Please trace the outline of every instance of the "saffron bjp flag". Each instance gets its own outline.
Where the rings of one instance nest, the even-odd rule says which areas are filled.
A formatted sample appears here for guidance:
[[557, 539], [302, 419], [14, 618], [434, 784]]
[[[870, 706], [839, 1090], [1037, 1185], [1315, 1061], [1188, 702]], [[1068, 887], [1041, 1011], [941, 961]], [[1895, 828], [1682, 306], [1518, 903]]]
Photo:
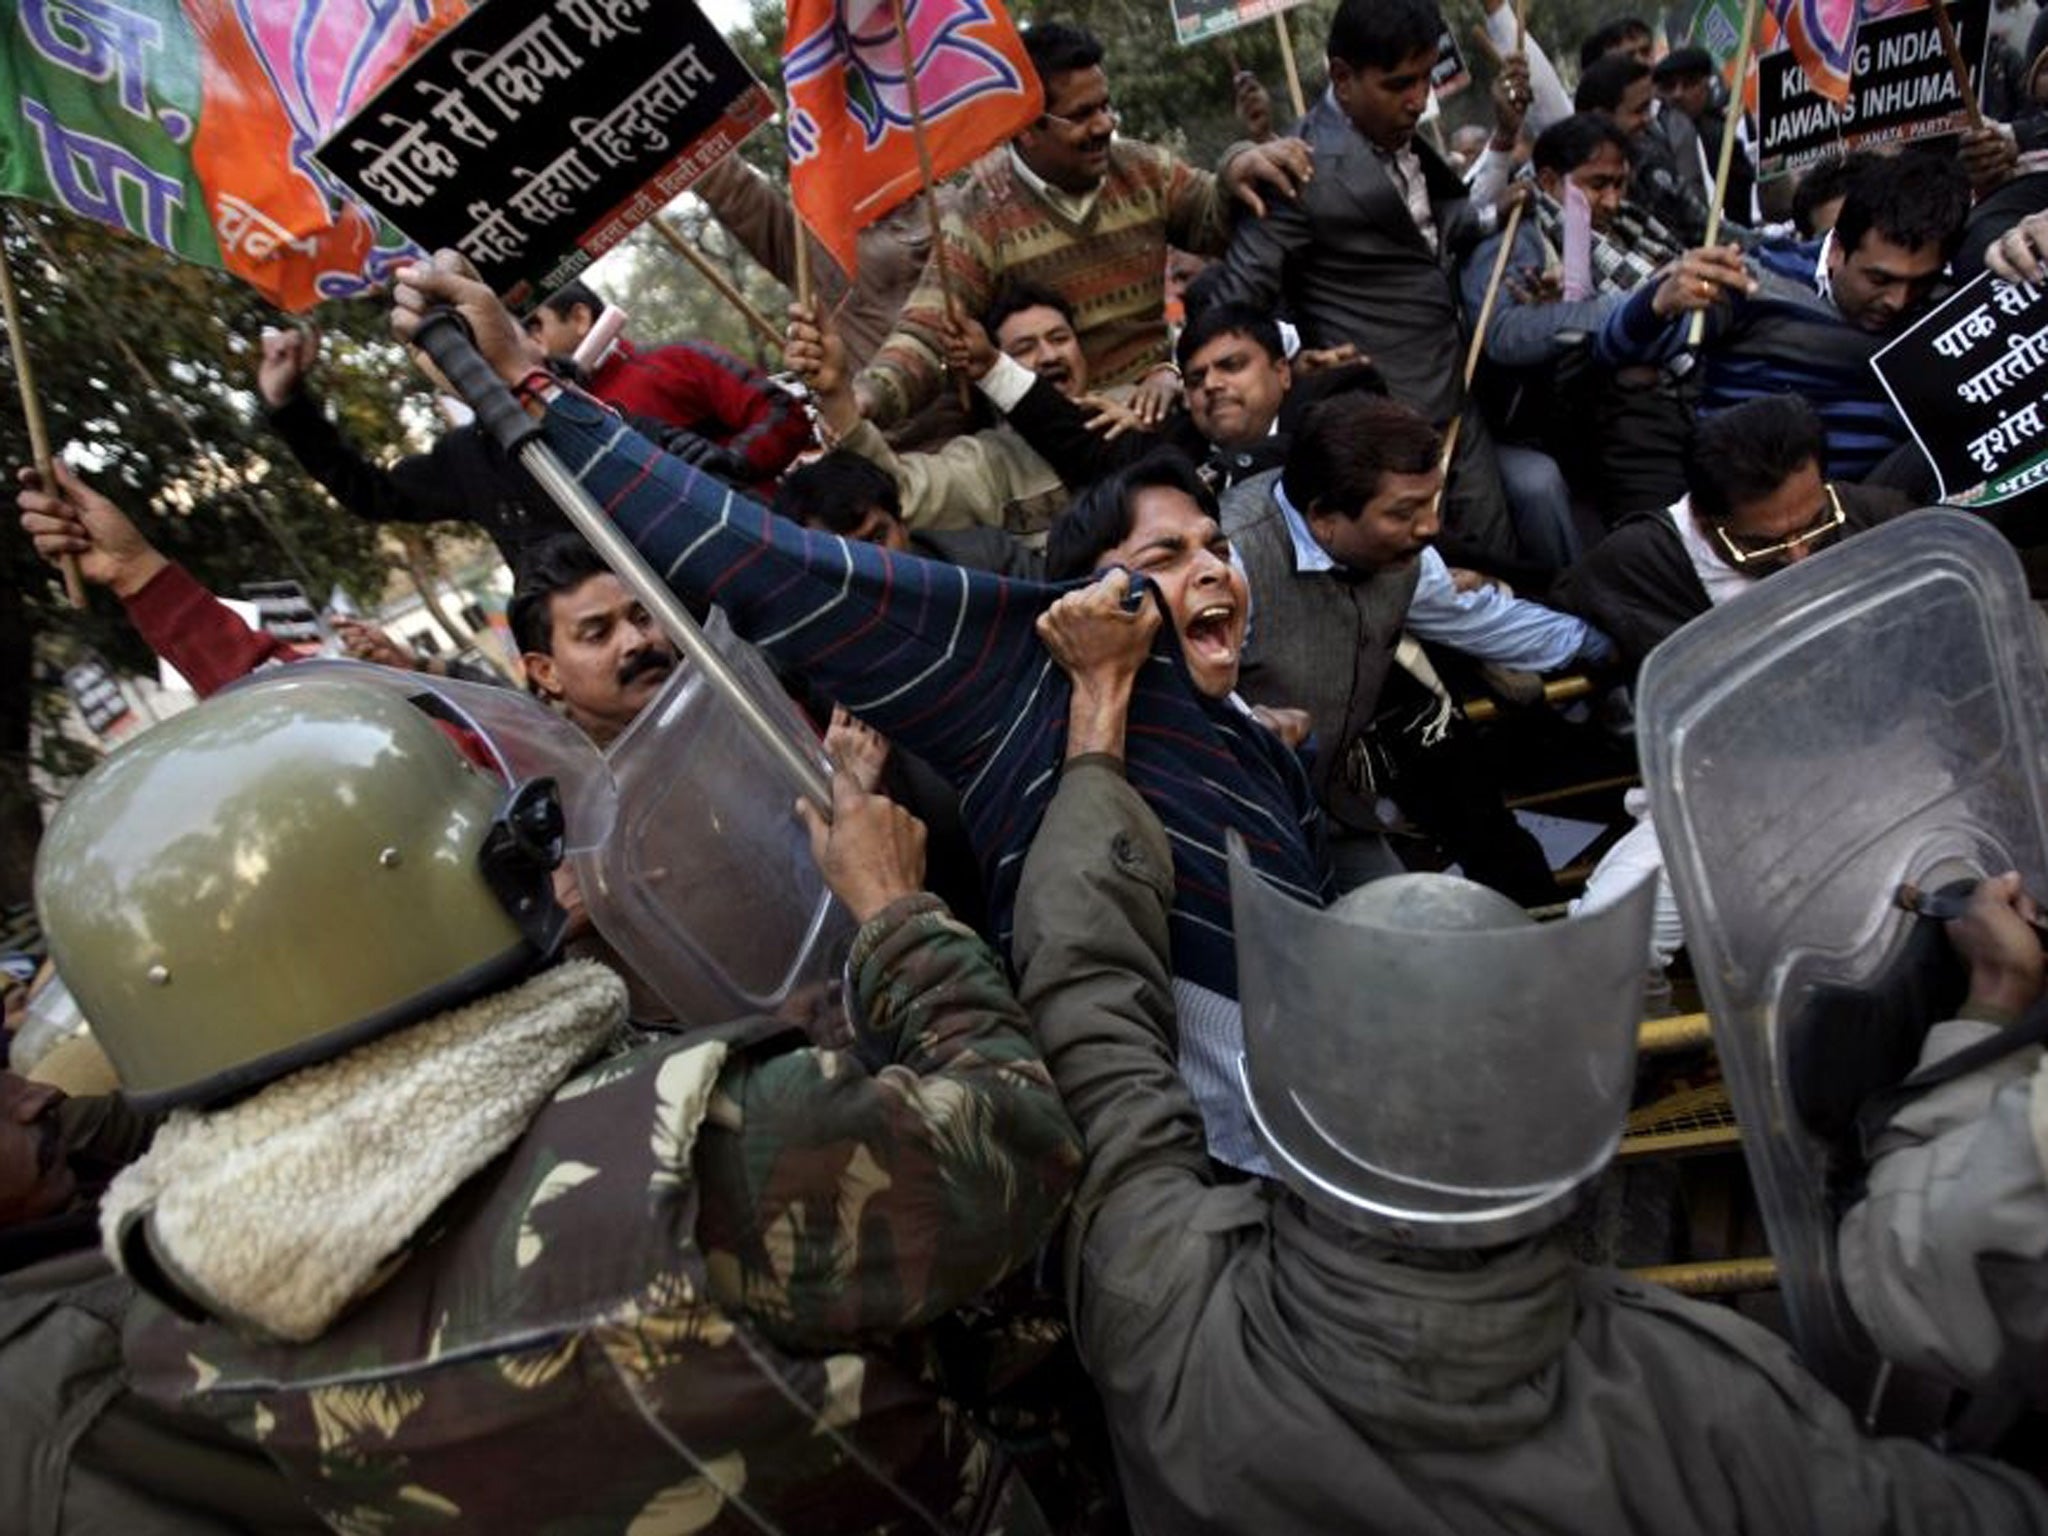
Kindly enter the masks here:
[[35, 199], [128, 231], [185, 260], [225, 269], [291, 311], [363, 292], [417, 252], [314, 165], [313, 153], [326, 134], [428, 42], [467, 13], [463, 0], [0, 0], [0, 193]]
[[[854, 271], [857, 233], [917, 192], [922, 184], [901, 43], [889, 0], [791, 0], [783, 59], [791, 185], [798, 214], [849, 275]], [[915, 63], [918, 104], [937, 179], [947, 177], [1032, 122], [1042, 112], [1042, 90], [1016, 30], [997, 0], [904, 0], [903, 9]]]
[[1857, 62], [1856, 45], [1861, 22], [1884, 19], [1922, 9], [1924, 0], [1768, 0], [1768, 8], [1785, 42], [1816, 92], [1840, 105], [1849, 102]]

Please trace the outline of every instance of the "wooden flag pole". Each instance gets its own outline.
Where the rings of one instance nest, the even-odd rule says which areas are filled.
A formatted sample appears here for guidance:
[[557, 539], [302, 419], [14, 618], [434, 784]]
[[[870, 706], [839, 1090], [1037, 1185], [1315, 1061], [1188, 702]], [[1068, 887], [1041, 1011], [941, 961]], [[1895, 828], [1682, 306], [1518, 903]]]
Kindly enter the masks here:
[[1945, 0], [1930, 0], [1944, 48], [1955, 76], [1972, 130], [1983, 129], [1984, 122]]
[[[1525, 204], [1518, 201], [1510, 212], [1492, 268], [1465, 359], [1462, 376], [1465, 388], [1468, 392], [1483, 354], [1485, 334], [1491, 318], [1523, 215]], [[1438, 489], [1432, 511], [1440, 508], [1461, 431], [1464, 409], [1462, 405], [1446, 432], [1439, 463], [1444, 477]]]
[[1515, 41], [1514, 52], [1520, 54], [1525, 52], [1527, 31], [1526, 24], [1526, 0], [1515, 0], [1513, 9], [1515, 24]]
[[[10, 351], [19, 389], [33, 464], [44, 492], [59, 495], [59, 486], [55, 477], [53, 455], [27, 348], [19, 301], [4, 242], [0, 238], [0, 312], [4, 312]], [[62, 555], [58, 563], [67, 600], [73, 610], [83, 610], [88, 603], [77, 556]]]
[[1466, 388], [1470, 388], [1483, 353], [1485, 336], [1524, 213], [1525, 203], [1518, 201], [1511, 210], [1501, 236], [1501, 244], [1494, 261], [1468, 348], [1463, 370], [1463, 381]]
[[[799, 304], [812, 311], [815, 316], [809, 231], [796, 205], [792, 186], [790, 200], [793, 240], [792, 246], [794, 295]], [[785, 101], [784, 116], [786, 122], [790, 115], [789, 105]]]
[[793, 236], [794, 291], [798, 303], [813, 312], [815, 318], [813, 285], [810, 254], [810, 236], [806, 225], [792, 202]]
[[[779, 352], [785, 343], [785, 335], [754, 307], [729, 279], [712, 265], [706, 257], [687, 242], [661, 215], [657, 214], [648, 221], [658, 235], [704, 277], [719, 295], [736, 308], [745, 320], [772, 346]], [[803, 247], [803, 227], [800, 218], [796, 223], [799, 252]]]
[[[1746, 0], [1742, 35], [1732, 74], [1734, 98], [1727, 114], [1719, 150], [1716, 178], [1702, 245], [1709, 248], [1715, 244], [1720, 228], [1739, 125], [1743, 114], [1738, 109], [1754, 48], [1760, 0]], [[1697, 349], [1703, 341], [1706, 321], [1705, 310], [1693, 311], [1687, 333], [1687, 347]]]
[[1295, 54], [1284, 11], [1277, 11], [1272, 16], [1291, 100], [1297, 120], [1306, 116], [1306, 106]]
[[[931, 264], [937, 273], [949, 321], [956, 327], [961, 323], [961, 309], [944, 261], [943, 235], [932, 160], [921, 108], [915, 53], [909, 34], [904, 0], [890, 0], [890, 8], [898, 37], [906, 91], [931, 242]], [[963, 411], [972, 412], [972, 401], [966, 377], [955, 379]]]

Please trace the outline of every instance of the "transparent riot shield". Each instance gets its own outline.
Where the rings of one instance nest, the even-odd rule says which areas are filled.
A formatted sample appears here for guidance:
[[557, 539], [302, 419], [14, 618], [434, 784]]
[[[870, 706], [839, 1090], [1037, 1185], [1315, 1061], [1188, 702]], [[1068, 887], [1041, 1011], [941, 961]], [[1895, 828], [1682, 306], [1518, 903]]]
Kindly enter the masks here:
[[[764, 1012], [810, 1020], [836, 982], [855, 926], [818, 874], [793, 806], [799, 792], [786, 768], [684, 660], [631, 726], [602, 752], [581, 731], [531, 698], [512, 690], [346, 661], [296, 663], [289, 672], [304, 677], [308, 668], [340, 668], [432, 705], [482, 740], [510, 780], [554, 777], [563, 801], [566, 845], [591, 921], [618, 958], [656, 993], [676, 1025], [696, 1028]], [[820, 742], [758, 655], [715, 612], [705, 631], [785, 737], [829, 771]], [[236, 686], [259, 686], [281, 674], [270, 670]]]
[[[2018, 868], [2032, 891], [2048, 890], [2048, 808], [2040, 760], [2048, 735], [2048, 688], [2039, 626], [2014, 552], [1998, 533], [1970, 514], [1929, 510], [1894, 521], [1779, 573], [1685, 627], [1651, 654], [1640, 681], [1637, 734], [1654, 817], [1737, 1115], [1798, 1347], [1810, 1366], [1855, 1408], [1868, 1402], [1878, 1363], [1839, 1286], [1834, 1229], [1855, 1171], [1853, 1139], [1837, 1110], [1910, 1065], [1918, 1041], [1893, 1014], [1918, 983], [1903, 967], [1929, 930], [1893, 904], [1895, 889]], [[1904, 1022], [1922, 1034], [1932, 1017]]]

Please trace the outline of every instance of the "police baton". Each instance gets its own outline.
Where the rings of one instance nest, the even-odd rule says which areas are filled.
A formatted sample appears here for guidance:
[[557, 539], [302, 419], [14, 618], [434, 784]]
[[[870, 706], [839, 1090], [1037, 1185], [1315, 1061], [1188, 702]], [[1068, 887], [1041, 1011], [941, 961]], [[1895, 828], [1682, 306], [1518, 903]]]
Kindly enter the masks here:
[[777, 726], [671, 590], [542, 441], [542, 425], [527, 412], [477, 349], [467, 323], [452, 309], [438, 306], [422, 316], [413, 341], [429, 356], [455, 390], [475, 412], [480, 424], [537, 482], [581, 534], [656, 619], [672, 641], [757, 740], [772, 753], [808, 800], [829, 819], [832, 803], [830, 785], [818, 762], [806, 754]]

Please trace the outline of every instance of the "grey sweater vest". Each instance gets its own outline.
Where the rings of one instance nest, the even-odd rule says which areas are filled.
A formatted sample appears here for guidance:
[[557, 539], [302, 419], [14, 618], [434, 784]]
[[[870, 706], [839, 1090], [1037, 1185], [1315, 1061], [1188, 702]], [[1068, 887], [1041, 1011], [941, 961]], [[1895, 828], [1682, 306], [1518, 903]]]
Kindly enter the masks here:
[[1354, 742], [1371, 722], [1419, 577], [1418, 564], [1365, 575], [1345, 571], [1305, 572], [1298, 570], [1287, 524], [1272, 493], [1280, 471], [1270, 471], [1240, 483], [1222, 497], [1222, 525], [1245, 567], [1252, 594], [1252, 623], [1238, 689], [1253, 704], [1306, 709], [1313, 721], [1315, 753], [1312, 777], [1319, 800], [1331, 815], [1356, 828], [1374, 828], [1378, 819], [1345, 770]]

